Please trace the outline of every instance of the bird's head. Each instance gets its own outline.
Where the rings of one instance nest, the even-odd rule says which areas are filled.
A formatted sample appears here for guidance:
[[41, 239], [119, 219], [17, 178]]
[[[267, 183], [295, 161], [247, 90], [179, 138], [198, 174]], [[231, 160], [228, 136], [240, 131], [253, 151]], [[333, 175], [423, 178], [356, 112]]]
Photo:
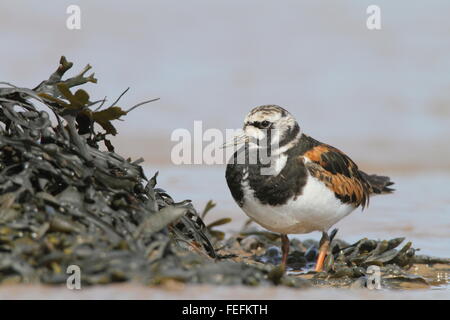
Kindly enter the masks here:
[[276, 105], [264, 105], [255, 108], [250, 111], [245, 118], [244, 122], [243, 131], [241, 135], [235, 137], [231, 145], [235, 145], [247, 142], [251, 143], [260, 148], [270, 146], [273, 148], [282, 147], [288, 144], [300, 136], [300, 129], [294, 117], [285, 109]]

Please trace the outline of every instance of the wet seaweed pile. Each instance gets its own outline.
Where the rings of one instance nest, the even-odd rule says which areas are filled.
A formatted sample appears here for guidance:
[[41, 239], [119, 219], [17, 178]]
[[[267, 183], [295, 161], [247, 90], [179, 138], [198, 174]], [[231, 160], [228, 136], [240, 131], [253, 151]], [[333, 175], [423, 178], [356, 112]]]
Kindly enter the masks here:
[[[8, 83], [0, 83], [0, 131], [0, 284], [23, 282], [32, 283], [64, 284], [68, 277], [68, 266], [77, 265], [81, 271], [81, 282], [85, 285], [127, 281], [135, 281], [149, 286], [173, 282], [260, 286], [283, 285], [300, 288], [313, 286], [364, 287], [368, 276], [368, 266], [380, 266], [383, 283], [389, 287], [402, 287], [402, 283], [414, 283], [426, 286], [440, 283], [431, 281], [437, 268], [448, 275], [450, 260], [417, 255], [410, 241], [399, 248], [404, 239], [398, 238], [387, 241], [363, 239], [353, 244], [338, 240], [333, 240], [323, 273], [311, 272], [317, 255], [318, 242], [311, 240], [304, 241], [292, 240], [287, 274], [277, 266], [281, 260], [279, 235], [249, 229], [237, 235], [226, 238], [216, 227], [229, 222], [228, 218], [220, 219], [206, 226], [202, 219], [215, 205], [210, 201], [200, 215], [188, 200], [175, 202], [166, 191], [156, 187], [157, 174], [148, 180], [141, 166], [143, 159], [133, 161], [117, 154], [109, 137], [118, 133], [113, 122], [124, 119], [129, 112], [156, 99], [145, 101], [127, 109], [122, 108], [117, 105], [124, 92], [109, 106], [105, 106], [106, 98], [92, 102], [86, 90], [72, 88], [97, 81], [93, 74], [85, 76], [90, 67], [86, 66], [78, 75], [62, 79], [73, 64], [62, 57], [56, 71], [47, 79], [32, 89], [17, 87]], [[432, 268], [417, 271], [418, 265]]]
[[[352, 244], [339, 239], [333, 240], [324, 264], [324, 270], [318, 273], [313, 270], [318, 253], [319, 241], [311, 240], [300, 241], [294, 238], [290, 242], [290, 251], [287, 264], [287, 274], [295, 278], [307, 279], [310, 285], [318, 287], [337, 287], [360, 288], [367, 287], [367, 280], [375, 276], [373, 272], [378, 271], [380, 276], [380, 284], [384, 288], [401, 289], [424, 288], [444, 286], [449, 284], [450, 259], [433, 257], [415, 254], [419, 249], [413, 248], [411, 242], [401, 245], [406, 240], [402, 237], [389, 240], [376, 240], [364, 238]], [[242, 231], [239, 236], [229, 239], [229, 246], [233, 247], [250, 261], [276, 266], [280, 263], [282, 256], [280, 246], [281, 242], [278, 235], [267, 232], [251, 230]], [[290, 280], [275, 268], [270, 275], [274, 277], [274, 281], [289, 284]]]
[[[66, 269], [70, 265], [78, 265], [82, 272], [82, 281], [86, 284], [104, 283], [134, 279], [146, 282], [152, 282], [157, 276], [153, 269], [159, 261], [170, 256], [177, 256], [177, 247], [172, 244], [181, 242], [215, 258], [216, 254], [210, 242], [207, 229], [189, 201], [177, 203], [162, 189], [155, 188], [156, 175], [148, 181], [139, 163], [143, 160], [130, 161], [115, 153], [108, 136], [118, 134], [112, 122], [121, 118], [140, 104], [125, 111], [114, 103], [108, 107], [104, 107], [105, 99], [92, 102], [87, 92], [81, 88], [72, 93], [70, 88], [90, 82], [97, 83], [94, 74], [85, 77], [89, 65], [74, 77], [63, 80], [63, 76], [73, 65], [62, 56], [58, 69], [46, 80], [33, 89], [21, 88], [6, 83], [0, 91], [0, 282], [29, 282], [62, 283], [67, 279]], [[50, 116], [54, 115], [53, 125]]]

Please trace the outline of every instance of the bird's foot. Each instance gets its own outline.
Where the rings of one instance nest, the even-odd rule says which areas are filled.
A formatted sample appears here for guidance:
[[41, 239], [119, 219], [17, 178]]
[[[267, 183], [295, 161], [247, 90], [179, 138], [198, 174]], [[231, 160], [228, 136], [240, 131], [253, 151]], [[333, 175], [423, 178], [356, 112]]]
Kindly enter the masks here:
[[330, 248], [330, 244], [331, 242], [334, 238], [338, 230], [339, 229], [333, 229], [330, 235], [330, 237], [327, 232], [323, 232], [322, 237], [320, 241], [319, 253], [316, 264], [315, 270], [316, 272], [320, 272], [323, 270], [324, 262]]

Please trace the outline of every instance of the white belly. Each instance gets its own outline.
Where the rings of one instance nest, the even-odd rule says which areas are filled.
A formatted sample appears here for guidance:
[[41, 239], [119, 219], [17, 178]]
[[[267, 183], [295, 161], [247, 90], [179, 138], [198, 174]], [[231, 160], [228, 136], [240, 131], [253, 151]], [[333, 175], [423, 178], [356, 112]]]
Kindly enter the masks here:
[[244, 182], [242, 185], [244, 193], [244, 202], [242, 208], [245, 213], [256, 222], [268, 230], [285, 234], [291, 234], [308, 233], [314, 231], [328, 231], [328, 229], [355, 209], [354, 205], [343, 204], [340, 200], [335, 197], [334, 193], [330, 190], [321, 182], [315, 178], [309, 175], [305, 186], [304, 186], [302, 194], [295, 199], [290, 199], [285, 205], [274, 206], [264, 205], [257, 199], [253, 195], [253, 191], [248, 187], [248, 182]]

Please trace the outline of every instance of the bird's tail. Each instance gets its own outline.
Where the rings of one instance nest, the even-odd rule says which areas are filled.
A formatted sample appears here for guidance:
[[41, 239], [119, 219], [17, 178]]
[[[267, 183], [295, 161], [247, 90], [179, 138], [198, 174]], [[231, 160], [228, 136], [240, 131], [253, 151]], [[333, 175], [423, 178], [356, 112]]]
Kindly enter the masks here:
[[368, 182], [371, 188], [371, 193], [374, 194], [383, 194], [392, 193], [395, 189], [391, 188], [391, 186], [395, 183], [391, 181], [389, 177], [385, 176], [381, 176], [374, 174], [369, 175], [361, 171], [360, 172], [360, 173], [364, 179]]

